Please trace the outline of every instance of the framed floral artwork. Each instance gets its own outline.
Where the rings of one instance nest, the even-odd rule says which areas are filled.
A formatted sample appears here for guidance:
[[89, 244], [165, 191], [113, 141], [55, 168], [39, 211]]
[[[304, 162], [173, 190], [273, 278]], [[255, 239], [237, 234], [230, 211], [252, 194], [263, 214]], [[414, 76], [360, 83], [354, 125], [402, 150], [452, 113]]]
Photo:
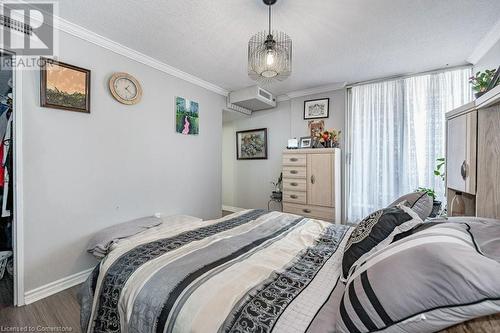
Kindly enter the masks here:
[[246, 160], [267, 159], [267, 128], [263, 128], [259, 129], [255, 129], [242, 131], [236, 131], [236, 140], [237, 160]]

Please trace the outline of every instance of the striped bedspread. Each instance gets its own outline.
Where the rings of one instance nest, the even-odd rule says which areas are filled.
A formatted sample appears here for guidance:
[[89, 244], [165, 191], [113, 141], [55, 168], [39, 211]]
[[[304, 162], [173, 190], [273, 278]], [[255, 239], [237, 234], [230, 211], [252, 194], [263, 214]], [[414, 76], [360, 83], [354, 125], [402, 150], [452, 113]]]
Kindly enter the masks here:
[[284, 213], [251, 210], [238, 213], [213, 221], [160, 225], [119, 243], [94, 271], [87, 281], [82, 296], [82, 327], [84, 332], [277, 332], [331, 332], [331, 313], [339, 279], [343, 248], [351, 231], [349, 227]]

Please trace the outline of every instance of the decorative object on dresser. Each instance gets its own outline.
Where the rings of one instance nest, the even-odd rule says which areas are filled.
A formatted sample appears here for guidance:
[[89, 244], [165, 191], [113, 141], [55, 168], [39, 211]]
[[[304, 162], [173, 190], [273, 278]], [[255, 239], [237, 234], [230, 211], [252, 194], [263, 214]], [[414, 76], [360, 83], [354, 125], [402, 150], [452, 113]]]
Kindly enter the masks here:
[[324, 118], [329, 118], [329, 98], [323, 98], [325, 99], [308, 100], [304, 102], [304, 120]]
[[324, 148], [320, 149], [301, 149], [294, 151], [287, 150], [283, 152], [283, 211], [286, 212], [319, 219], [332, 222], [341, 223], [341, 152], [339, 148]]
[[314, 138], [314, 139], [324, 147], [327, 148], [339, 148], [340, 146], [339, 140], [340, 140], [341, 131], [338, 131], [334, 129], [330, 129], [332, 130], [326, 130], [322, 132], [318, 132]]
[[300, 148], [312, 148], [312, 137], [301, 137], [300, 142]]
[[[465, 206], [465, 215], [500, 219], [500, 152], [498, 148], [500, 144], [500, 86], [497, 86], [474, 101], [447, 113], [446, 118], [447, 133], [446, 172], [448, 207], [452, 208], [452, 201], [455, 197], [455, 193], [460, 192]], [[453, 216], [454, 211], [450, 211], [448, 215]]]
[[71, 111], [90, 113], [90, 70], [82, 68], [50, 59], [41, 57], [40, 60], [40, 97], [41, 107], [53, 108]]
[[469, 77], [469, 82], [472, 86], [472, 88], [475, 92], [475, 97], [478, 98], [480, 97], [489, 90], [495, 86], [491, 84], [495, 76], [497, 81], [499, 77], [494, 74], [498, 71], [494, 69], [490, 70], [487, 69], [483, 72], [479, 71], [473, 76]]
[[236, 131], [236, 144], [237, 160], [246, 160], [267, 159], [267, 128], [263, 128], [259, 129], [255, 129], [242, 131]]
[[291, 139], [288, 139], [287, 148], [288, 149], [298, 149], [299, 145], [299, 143], [297, 139], [295, 138]]
[[317, 121], [312, 120], [308, 122], [308, 126], [311, 138], [312, 137], [317, 137], [315, 136], [319, 133], [322, 133], [324, 130], [325, 125], [323, 120], [315, 120]]
[[199, 134], [199, 103], [186, 99], [182, 97], [176, 97], [175, 101], [176, 107], [176, 132], [181, 134], [188, 135], [195, 135]]
[[114, 73], [111, 77], [109, 81], [109, 88], [112, 95], [117, 101], [123, 104], [130, 105], [136, 104], [141, 100], [142, 96], [142, 88], [139, 82], [136, 78], [129, 74], [119, 72], [121, 73]]

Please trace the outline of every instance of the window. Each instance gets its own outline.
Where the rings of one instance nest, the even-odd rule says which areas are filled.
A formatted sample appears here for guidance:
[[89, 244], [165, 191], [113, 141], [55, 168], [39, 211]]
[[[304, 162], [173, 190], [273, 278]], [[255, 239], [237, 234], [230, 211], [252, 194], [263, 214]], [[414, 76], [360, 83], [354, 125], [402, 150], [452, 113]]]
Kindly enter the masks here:
[[452, 70], [356, 86], [352, 87], [349, 92], [349, 108], [347, 118], [348, 139], [347, 146], [348, 157], [347, 208], [347, 222], [357, 222], [373, 211], [385, 206], [403, 194], [413, 191], [421, 186], [434, 188], [440, 200], [444, 198], [444, 182], [433, 173], [437, 158], [445, 156], [445, 113], [472, 100], [472, 93], [468, 80], [472, 72], [471, 67]]

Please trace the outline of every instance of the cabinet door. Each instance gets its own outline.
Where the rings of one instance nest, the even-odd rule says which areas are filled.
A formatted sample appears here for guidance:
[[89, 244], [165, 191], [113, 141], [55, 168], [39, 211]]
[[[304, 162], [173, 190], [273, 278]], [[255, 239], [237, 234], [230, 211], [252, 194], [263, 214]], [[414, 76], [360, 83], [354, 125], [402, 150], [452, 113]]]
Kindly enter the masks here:
[[446, 159], [447, 170], [446, 174], [447, 178], [447, 186], [454, 190], [466, 193], [475, 194], [476, 186], [476, 152], [477, 130], [477, 110], [469, 113], [447, 120], [447, 150]]
[[500, 219], [500, 103], [495, 106], [480, 110], [478, 123], [479, 133], [478, 131], [477, 186], [476, 209], [477, 216], [489, 218]]
[[308, 204], [329, 207], [333, 207], [334, 203], [333, 196], [333, 154], [307, 154], [307, 194]]

